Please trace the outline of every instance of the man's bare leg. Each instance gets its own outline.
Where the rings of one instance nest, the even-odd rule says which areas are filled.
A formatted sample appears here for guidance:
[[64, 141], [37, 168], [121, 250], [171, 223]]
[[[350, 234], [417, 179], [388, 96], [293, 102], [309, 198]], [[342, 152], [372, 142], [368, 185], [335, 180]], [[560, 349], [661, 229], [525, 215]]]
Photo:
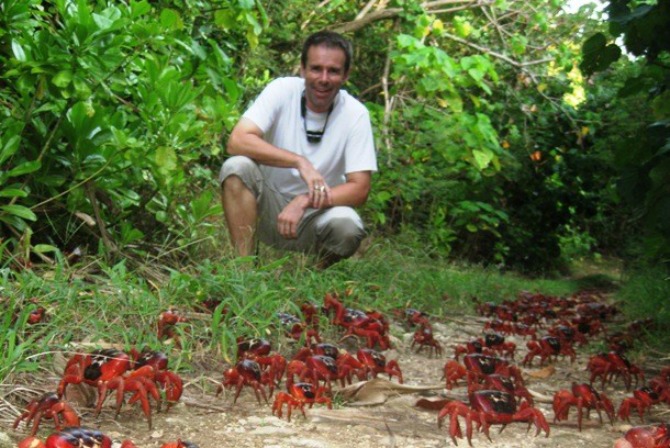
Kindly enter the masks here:
[[221, 196], [224, 213], [230, 236], [231, 242], [237, 255], [242, 256], [252, 255], [254, 252], [255, 235], [257, 219], [257, 203], [254, 195], [241, 180], [238, 176], [231, 175], [223, 182]]

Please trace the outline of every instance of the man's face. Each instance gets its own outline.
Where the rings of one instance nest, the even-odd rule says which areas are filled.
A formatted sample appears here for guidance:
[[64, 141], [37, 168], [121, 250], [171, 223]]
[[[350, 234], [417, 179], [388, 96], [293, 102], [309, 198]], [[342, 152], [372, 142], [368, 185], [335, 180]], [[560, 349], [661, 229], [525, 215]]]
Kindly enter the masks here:
[[301, 75], [305, 80], [305, 90], [307, 106], [311, 111], [319, 113], [327, 112], [334, 100], [342, 85], [348, 79], [348, 73], [344, 70], [346, 57], [344, 51], [339, 48], [331, 48], [324, 46], [313, 46], [308, 49], [306, 66], [301, 66]]

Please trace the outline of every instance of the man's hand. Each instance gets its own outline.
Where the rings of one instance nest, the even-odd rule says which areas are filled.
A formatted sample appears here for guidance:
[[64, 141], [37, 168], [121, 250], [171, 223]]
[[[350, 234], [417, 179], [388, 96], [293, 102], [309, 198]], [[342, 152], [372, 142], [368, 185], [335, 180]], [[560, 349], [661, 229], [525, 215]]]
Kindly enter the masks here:
[[310, 204], [310, 198], [306, 195], [298, 195], [279, 213], [277, 221], [277, 228], [280, 235], [284, 238], [289, 239], [293, 239], [297, 238], [297, 234], [298, 226], [307, 208]]
[[314, 168], [310, 161], [305, 158], [300, 158], [297, 168], [301, 177], [307, 185], [310, 205], [311, 207], [319, 209], [325, 206], [332, 206], [332, 193], [330, 188], [326, 183], [324, 178], [319, 171]]

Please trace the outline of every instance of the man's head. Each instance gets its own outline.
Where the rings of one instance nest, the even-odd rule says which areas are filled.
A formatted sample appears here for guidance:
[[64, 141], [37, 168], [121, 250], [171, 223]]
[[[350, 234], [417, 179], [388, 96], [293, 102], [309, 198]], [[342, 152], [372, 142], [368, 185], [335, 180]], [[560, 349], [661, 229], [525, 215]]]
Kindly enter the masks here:
[[305, 80], [305, 94], [307, 106], [311, 111], [319, 113], [327, 112], [333, 103], [343, 83], [347, 81], [351, 60], [351, 45], [343, 37], [336, 33], [328, 31], [321, 31], [310, 36], [305, 42], [301, 59], [301, 75]]
[[301, 57], [301, 67], [306, 67], [309, 48], [315, 46], [323, 46], [335, 49], [339, 48], [344, 52], [345, 60], [344, 71], [348, 74], [353, 56], [353, 51], [351, 43], [341, 35], [335, 32], [324, 30], [315, 33], [309, 36], [304, 42]]

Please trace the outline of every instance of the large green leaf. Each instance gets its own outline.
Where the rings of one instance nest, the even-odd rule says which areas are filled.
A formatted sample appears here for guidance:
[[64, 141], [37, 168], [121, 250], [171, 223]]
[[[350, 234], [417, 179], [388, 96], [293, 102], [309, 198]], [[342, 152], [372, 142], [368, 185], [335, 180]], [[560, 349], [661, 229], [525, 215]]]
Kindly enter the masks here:
[[20, 218], [32, 221], [36, 221], [37, 217], [30, 209], [24, 206], [16, 204], [11, 205], [4, 205], [0, 206], [0, 211], [7, 214], [13, 215]]
[[14, 40], [12, 40], [11, 45], [14, 56], [17, 60], [21, 62], [25, 62], [27, 60], [25, 52], [22, 46], [18, 41]]
[[580, 65], [582, 72], [589, 75], [606, 69], [621, 56], [621, 49], [615, 44], [608, 44], [605, 35], [601, 33], [597, 33], [589, 38], [584, 44], [582, 50], [583, 59]]
[[1, 165], [12, 156], [15, 154], [19, 147], [21, 140], [20, 135], [12, 135], [5, 141], [3, 141], [3, 136], [0, 135], [0, 165]]
[[28, 161], [21, 164], [10, 170], [7, 174], [10, 177], [14, 177], [26, 174], [32, 173], [39, 170], [41, 166], [41, 162], [37, 160], [33, 161]]
[[28, 196], [28, 195], [24, 190], [16, 188], [5, 188], [0, 190], [0, 197], [4, 197], [8, 198], [19, 197], [24, 198]]

